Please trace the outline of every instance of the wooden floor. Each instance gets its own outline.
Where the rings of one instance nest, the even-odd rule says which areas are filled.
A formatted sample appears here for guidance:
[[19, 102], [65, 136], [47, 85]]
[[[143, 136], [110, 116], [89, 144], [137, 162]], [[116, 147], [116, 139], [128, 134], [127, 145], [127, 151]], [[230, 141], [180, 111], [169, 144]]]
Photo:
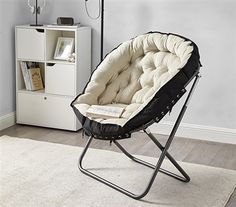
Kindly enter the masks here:
[[[229, 169], [236, 170], [236, 145], [224, 144], [220, 143], [196, 140], [176, 137], [173, 142], [169, 150], [170, 153], [176, 160], [181, 161], [223, 168]], [[82, 138], [81, 132], [73, 132], [58, 130], [36, 127], [21, 125], [15, 125], [15, 126], [8, 128], [4, 130], [0, 131], [0, 135], [6, 135], [15, 137], [28, 138], [35, 140], [58, 143], [69, 145], [78, 146], [84, 146], [86, 142], [87, 138]], [[131, 153], [150, 156], [157, 157], [160, 153], [155, 146], [151, 140], [143, 133], [134, 133], [132, 139], [128, 139], [120, 141]], [[110, 146], [109, 142], [95, 140], [92, 144], [93, 148], [110, 150], [113, 151], [120, 151], [113, 145]], [[235, 191], [229, 202], [227, 207], [236, 207], [236, 193]], [[159, 141], [164, 144], [166, 140], [166, 136], [162, 135], [157, 136]]]

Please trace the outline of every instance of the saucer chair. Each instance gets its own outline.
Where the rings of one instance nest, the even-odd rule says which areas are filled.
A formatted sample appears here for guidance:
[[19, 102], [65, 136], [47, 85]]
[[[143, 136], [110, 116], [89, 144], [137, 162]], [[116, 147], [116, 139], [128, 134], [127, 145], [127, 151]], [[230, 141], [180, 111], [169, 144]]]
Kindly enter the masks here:
[[[173, 158], [168, 151], [178, 127], [187, 108], [189, 101], [200, 76], [199, 71], [201, 66], [200, 62], [200, 58], [197, 46], [190, 40], [179, 35], [156, 32], [151, 32], [132, 39], [123, 43], [109, 53], [99, 65], [93, 73], [83, 92], [75, 98], [71, 105], [75, 113], [82, 125], [84, 131], [89, 137], [86, 145], [79, 159], [78, 167], [85, 174], [135, 199], [139, 199], [145, 196], [149, 191], [158, 172], [163, 173], [176, 179], [185, 182], [189, 182], [190, 178], [187, 174]], [[143, 192], [137, 195], [99, 176], [88, 170], [83, 168], [82, 163], [84, 157], [93, 139], [98, 139], [112, 142], [127, 156], [132, 160], [138, 163], [153, 169], [153, 173], [146, 187]], [[155, 166], [151, 164], [135, 157], [129, 153], [119, 142], [120, 139], [130, 138], [132, 133], [142, 129], [162, 152]], [[191, 81], [192, 84], [182, 108], [173, 128], [164, 146], [159, 142], [147, 128], [154, 123], [158, 123], [172, 108], [187, 91], [186, 87]], [[86, 115], [86, 111], [92, 105], [99, 105], [123, 107], [124, 111], [120, 118], [94, 118]], [[182, 176], [173, 173], [161, 168], [164, 158], [168, 158], [171, 162], [178, 170]]]

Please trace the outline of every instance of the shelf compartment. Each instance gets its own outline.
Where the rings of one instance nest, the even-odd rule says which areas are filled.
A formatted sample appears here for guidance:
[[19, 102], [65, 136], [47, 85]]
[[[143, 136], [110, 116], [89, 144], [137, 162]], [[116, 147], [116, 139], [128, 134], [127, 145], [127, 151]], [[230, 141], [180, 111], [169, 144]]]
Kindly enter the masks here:
[[[74, 38], [75, 40], [75, 31], [71, 31], [55, 30], [47, 30], [46, 33], [46, 61], [49, 61], [54, 60], [54, 55], [58, 39], [58, 37], [63, 37]], [[67, 61], [62, 61], [65, 62], [70, 63]], [[74, 51], [76, 51], [75, 48]], [[76, 43], [75, 46], [76, 48]]]
[[[17, 79], [16, 85], [16, 89], [17, 91], [22, 90], [29, 91], [31, 90], [26, 90], [25, 82], [24, 79], [20, 63], [23, 62], [18, 60], [16, 64], [17, 64], [16, 71], [16, 77], [17, 75], [16, 81]], [[45, 80], [44, 82], [45, 78], [45, 63], [43, 62], [36, 62], [39, 66], [42, 80], [43, 82], [43, 86], [45, 82]], [[29, 63], [32, 61], [23, 61]], [[34, 92], [38, 92], [36, 91], [31, 91]], [[41, 91], [43, 90], [38, 90]]]

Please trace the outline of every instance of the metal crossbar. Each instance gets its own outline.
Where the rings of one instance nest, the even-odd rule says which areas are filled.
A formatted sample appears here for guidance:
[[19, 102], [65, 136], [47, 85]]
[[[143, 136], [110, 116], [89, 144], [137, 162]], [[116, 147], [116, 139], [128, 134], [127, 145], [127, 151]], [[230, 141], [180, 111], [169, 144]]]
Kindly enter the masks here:
[[[147, 162], [135, 157], [126, 151], [126, 149], [116, 140], [112, 140], [117, 147], [128, 157], [132, 160], [138, 163], [153, 169], [154, 170], [149, 181], [148, 182], [146, 187], [143, 192], [139, 194], [135, 194], [109, 181], [95, 174], [90, 171], [83, 168], [82, 163], [84, 157], [94, 137], [90, 136], [82, 153], [79, 159], [78, 168], [79, 166], [80, 171], [89, 176], [97, 180], [118, 191], [132, 198], [136, 199], [140, 199], [144, 197], [149, 191], [153, 183], [158, 172], [160, 172], [172, 177], [178, 180], [186, 183], [190, 181], [190, 177], [188, 175], [175, 160], [169, 153], [168, 150], [172, 142], [176, 132], [182, 119], [195, 88], [201, 75], [197, 74], [194, 80], [190, 90], [183, 106], [181, 110], [173, 128], [164, 146], [160, 143], [150, 131], [146, 129], [142, 129], [161, 151], [161, 154], [156, 164], [156, 165], [151, 164]], [[182, 176], [176, 174], [161, 168], [161, 166], [165, 158], [166, 156], [170, 161], [176, 168], [180, 172]]]

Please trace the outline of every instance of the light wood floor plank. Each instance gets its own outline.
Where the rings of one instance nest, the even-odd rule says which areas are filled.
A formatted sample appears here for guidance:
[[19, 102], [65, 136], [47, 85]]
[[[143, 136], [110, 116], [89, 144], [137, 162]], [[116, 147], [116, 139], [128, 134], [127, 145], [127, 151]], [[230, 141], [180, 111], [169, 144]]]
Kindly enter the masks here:
[[222, 146], [216, 143], [212, 143], [203, 141], [199, 141], [186, 156], [183, 160], [183, 161], [200, 164], [206, 165], [210, 165], [210, 164], [212, 160], [217, 154], [221, 149], [222, 151]]

